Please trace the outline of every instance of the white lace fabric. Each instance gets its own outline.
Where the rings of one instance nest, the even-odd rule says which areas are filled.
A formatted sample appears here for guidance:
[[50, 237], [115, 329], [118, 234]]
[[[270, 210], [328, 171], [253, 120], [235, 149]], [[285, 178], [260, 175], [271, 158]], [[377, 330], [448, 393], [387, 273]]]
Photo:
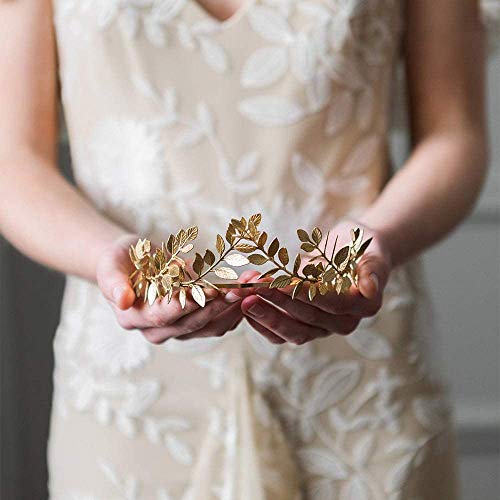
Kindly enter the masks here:
[[[375, 199], [390, 176], [387, 148], [390, 97], [401, 30], [400, 2], [393, 0], [253, 0], [227, 22], [217, 23], [193, 0], [54, 0], [63, 104], [77, 185], [96, 207], [128, 228], [156, 240], [192, 223], [200, 226], [199, 248], [212, 247], [216, 232], [224, 232], [229, 218], [261, 212], [264, 227], [292, 251], [299, 247], [295, 232], [298, 227], [331, 227], [345, 215], [357, 216]], [[224, 337], [151, 345], [136, 331], [122, 331], [97, 287], [76, 277], [68, 277], [55, 344], [54, 403], [49, 444], [50, 498], [81, 500], [190, 500], [429, 499], [454, 498], [454, 450], [446, 392], [427, 372], [422, 330], [434, 327], [417, 319], [425, 314], [426, 285], [420, 278], [420, 258], [393, 271], [385, 292], [383, 308], [373, 317], [364, 319], [348, 338], [335, 335], [300, 346], [271, 344], [244, 322]]]

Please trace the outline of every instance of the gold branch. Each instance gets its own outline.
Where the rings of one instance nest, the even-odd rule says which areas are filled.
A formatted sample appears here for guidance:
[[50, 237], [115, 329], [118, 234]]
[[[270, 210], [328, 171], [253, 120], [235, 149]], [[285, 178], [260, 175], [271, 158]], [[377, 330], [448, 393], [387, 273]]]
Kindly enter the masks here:
[[[135, 269], [129, 276], [131, 284], [138, 298], [153, 304], [157, 298], [166, 298], [170, 303], [175, 289], [179, 291], [178, 298], [183, 309], [185, 305], [187, 289], [202, 308], [205, 304], [205, 287], [220, 289], [227, 288], [261, 287], [280, 288], [293, 285], [292, 298], [296, 297], [304, 285], [308, 284], [308, 298], [312, 301], [318, 292], [322, 295], [334, 290], [337, 294], [346, 293], [352, 284], [358, 287], [357, 263], [373, 238], [363, 241], [363, 228], [351, 228], [351, 242], [335, 252], [338, 234], [330, 258], [326, 255], [330, 231], [324, 239], [321, 230], [315, 226], [310, 235], [303, 229], [298, 229], [297, 234], [301, 243], [300, 248], [308, 253], [318, 252], [313, 256], [307, 256], [302, 268], [302, 254], [297, 253], [292, 268], [288, 268], [290, 261], [289, 253], [276, 237], [266, 246], [269, 234], [258, 229], [263, 217], [258, 212], [249, 218], [231, 219], [224, 238], [221, 234], [216, 234], [215, 247], [216, 253], [207, 248], [202, 256], [198, 251], [190, 267], [179, 254], [188, 254], [193, 248], [193, 241], [198, 235], [198, 226], [181, 229], [153, 251], [149, 239], [139, 239], [136, 244], [130, 246], [129, 255]], [[221, 279], [238, 280], [238, 273], [232, 268], [248, 264], [261, 265], [272, 263], [272, 268], [260, 274], [259, 278], [272, 277], [272, 281], [253, 283], [215, 283], [206, 278], [211, 272]], [[325, 239], [323, 249], [319, 246]]]

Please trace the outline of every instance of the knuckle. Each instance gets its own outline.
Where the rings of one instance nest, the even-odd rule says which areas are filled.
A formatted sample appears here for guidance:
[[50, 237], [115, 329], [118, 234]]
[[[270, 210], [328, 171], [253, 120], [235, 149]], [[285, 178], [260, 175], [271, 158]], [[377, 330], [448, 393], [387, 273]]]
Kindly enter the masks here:
[[268, 338], [268, 339], [272, 344], [279, 345], [284, 343], [286, 342], [282, 339], [275, 337], [271, 337], [273, 338]]
[[347, 319], [343, 321], [339, 327], [339, 333], [342, 335], [348, 335], [353, 332], [356, 328], [359, 322], [360, 321], [355, 318], [351, 319]]
[[166, 322], [164, 317], [158, 309], [153, 306], [149, 309], [148, 314], [147, 312], [149, 322], [155, 327], [160, 327], [165, 326]]
[[143, 334], [149, 343], [156, 345], [159, 345], [165, 342], [166, 338], [164, 338], [156, 333], [152, 332], [145, 331]]
[[277, 317], [273, 315], [269, 320], [267, 325], [268, 329], [274, 332], [279, 332], [281, 329], [281, 323]]
[[118, 323], [122, 329], [129, 330], [130, 330], [134, 329], [134, 325], [127, 319], [121, 316], [118, 316], [117, 319]]
[[318, 315], [315, 309], [316, 308], [310, 307], [311, 308], [307, 307], [301, 314], [300, 313], [301, 319], [304, 323], [312, 324], [316, 323], [318, 319]]
[[376, 315], [380, 309], [381, 305], [378, 301], [373, 305], [371, 305], [368, 309], [366, 313], [366, 316], [371, 317]]
[[190, 333], [195, 332], [200, 330], [205, 326], [205, 322], [199, 319], [194, 319], [190, 320], [186, 327], [186, 330]]
[[335, 302], [333, 305], [332, 309], [334, 314], [342, 314], [346, 311], [346, 306], [344, 300], [342, 299], [342, 295], [338, 295], [340, 296], [335, 297]]

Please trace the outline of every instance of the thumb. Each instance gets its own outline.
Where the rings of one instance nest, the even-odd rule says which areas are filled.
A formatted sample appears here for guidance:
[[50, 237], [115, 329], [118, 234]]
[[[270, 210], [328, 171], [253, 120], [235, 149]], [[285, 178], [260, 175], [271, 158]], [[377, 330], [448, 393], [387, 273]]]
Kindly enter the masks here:
[[376, 256], [366, 255], [360, 262], [357, 267], [358, 279], [358, 287], [361, 294], [369, 299], [374, 299], [385, 284], [387, 274], [382, 263]]
[[129, 267], [126, 259], [129, 259], [128, 254], [124, 255], [122, 249], [109, 251], [109, 254], [103, 255], [98, 265], [97, 274], [97, 282], [99, 287], [106, 298], [120, 309], [124, 310], [130, 308], [134, 304], [136, 296], [129, 279]]

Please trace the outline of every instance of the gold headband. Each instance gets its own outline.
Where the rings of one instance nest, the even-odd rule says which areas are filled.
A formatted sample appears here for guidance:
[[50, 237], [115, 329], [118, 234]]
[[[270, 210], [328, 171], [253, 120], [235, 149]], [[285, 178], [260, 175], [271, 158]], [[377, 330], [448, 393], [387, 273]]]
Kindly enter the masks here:
[[[301, 254], [297, 254], [291, 271], [287, 267], [290, 261], [288, 249], [280, 245], [278, 238], [274, 238], [266, 249], [268, 234], [258, 229], [262, 219], [261, 214], [254, 214], [249, 218], [231, 219], [224, 238], [218, 233], [216, 237], [215, 246], [218, 256], [208, 248], [202, 257], [197, 251], [189, 269], [186, 262], [178, 254], [188, 254], [193, 248], [192, 242], [198, 235], [198, 226], [192, 226], [187, 229], [180, 229], [175, 236], [171, 234], [168, 239], [152, 252], [150, 240], [140, 239], [129, 250], [130, 258], [135, 268], [129, 277], [137, 297], [152, 305], [156, 299], [166, 297], [170, 303], [175, 287], [179, 289], [178, 297], [183, 309], [186, 302], [186, 290], [190, 289], [192, 297], [202, 308], [205, 304], [204, 288], [211, 287], [218, 290], [228, 288], [261, 287], [280, 288], [293, 285], [292, 298], [295, 298], [305, 283], [309, 283], [308, 296], [311, 302], [319, 290], [321, 296], [334, 289], [337, 294], [346, 292], [352, 284], [358, 287], [357, 262], [371, 242], [372, 237], [362, 243], [363, 228], [351, 228], [351, 242], [336, 252], [337, 235], [330, 258], [326, 253], [330, 230], [326, 236], [324, 246], [319, 248], [324, 236], [318, 227], [314, 227], [310, 235], [304, 229], [298, 229], [297, 234], [301, 243], [300, 248], [306, 252], [319, 252], [315, 256], [309, 257], [304, 267], [299, 272], [302, 262]], [[210, 272], [223, 279], [236, 280], [238, 275], [232, 267], [221, 266], [222, 261], [233, 267], [249, 264], [260, 265], [271, 263], [273, 267], [260, 275], [258, 279], [274, 276], [272, 281], [253, 283], [212, 283], [205, 278]], [[317, 264], [312, 262], [321, 259]]]

